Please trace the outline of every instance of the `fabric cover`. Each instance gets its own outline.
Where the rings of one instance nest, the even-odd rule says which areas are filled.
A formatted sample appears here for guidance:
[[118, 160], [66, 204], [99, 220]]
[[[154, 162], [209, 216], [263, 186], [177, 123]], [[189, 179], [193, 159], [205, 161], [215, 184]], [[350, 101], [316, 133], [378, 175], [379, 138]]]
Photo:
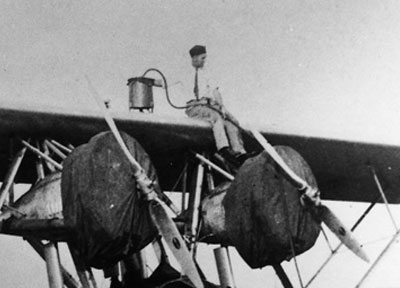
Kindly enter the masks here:
[[[142, 199], [134, 178], [132, 168], [111, 132], [103, 132], [93, 137], [90, 142], [75, 148], [64, 163], [61, 188], [65, 223], [74, 228], [73, 240], [72, 244], [79, 252], [90, 266], [97, 268], [108, 268], [131, 253], [139, 251], [153, 240], [157, 234], [156, 229], [153, 225], [148, 210], [148, 203]], [[156, 189], [159, 189], [156, 172], [147, 154], [137, 141], [126, 134], [122, 133], [123, 138], [131, 153], [147, 173], [149, 178], [155, 182]]]
[[[313, 246], [319, 234], [320, 225], [300, 203], [299, 191], [291, 184], [281, 170], [265, 151], [256, 157], [247, 160], [239, 170], [223, 201], [225, 212], [227, 235], [242, 257], [251, 268], [259, 268], [288, 260], [292, 257], [292, 251], [290, 241], [290, 234], [294, 243], [296, 255], [300, 254]], [[298, 153], [289, 147], [277, 146], [276, 150], [290, 167], [302, 178], [315, 187], [316, 181], [308, 165]]]

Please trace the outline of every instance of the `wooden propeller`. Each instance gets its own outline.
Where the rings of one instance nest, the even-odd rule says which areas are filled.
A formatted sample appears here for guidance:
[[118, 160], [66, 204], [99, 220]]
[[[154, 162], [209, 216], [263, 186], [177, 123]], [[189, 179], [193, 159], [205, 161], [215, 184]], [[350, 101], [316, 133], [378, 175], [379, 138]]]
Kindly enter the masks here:
[[157, 228], [180, 265], [183, 272], [192, 282], [195, 287], [202, 288], [204, 287], [203, 283], [189, 251], [174, 222], [168, 214], [166, 206], [162, 202], [155, 191], [151, 181], [147, 176], [144, 170], [129, 151], [118, 130], [109, 112], [103, 104], [98, 94], [91, 83], [90, 79], [86, 76], [89, 88], [92, 95], [103, 112], [104, 117], [115, 138], [128, 160], [132, 166], [137, 183], [149, 202], [149, 212], [154, 223]]

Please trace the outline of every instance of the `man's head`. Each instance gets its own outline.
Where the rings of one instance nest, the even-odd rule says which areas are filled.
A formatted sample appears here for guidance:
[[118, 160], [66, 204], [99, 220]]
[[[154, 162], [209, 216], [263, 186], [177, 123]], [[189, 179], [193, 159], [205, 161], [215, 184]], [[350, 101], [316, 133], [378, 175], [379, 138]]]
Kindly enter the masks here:
[[198, 68], [203, 68], [206, 60], [206, 46], [196, 45], [190, 49], [189, 52], [190, 55], [192, 59], [192, 66], [197, 69]]

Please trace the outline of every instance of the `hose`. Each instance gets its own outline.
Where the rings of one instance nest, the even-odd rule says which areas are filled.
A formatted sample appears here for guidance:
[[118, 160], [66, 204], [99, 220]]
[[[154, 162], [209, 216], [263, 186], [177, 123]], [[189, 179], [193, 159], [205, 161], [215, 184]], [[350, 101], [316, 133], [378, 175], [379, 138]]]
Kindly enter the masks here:
[[[146, 74], [152, 71], [159, 73], [162, 78], [164, 83], [165, 89], [166, 98], [170, 106], [176, 109], [186, 109], [195, 105], [192, 105], [178, 106], [173, 103], [172, 102], [169, 96], [168, 86], [166, 78], [163, 73], [159, 70], [155, 68], [148, 68], [144, 73], [142, 77], [145, 77]], [[222, 118], [230, 122], [234, 125], [241, 131], [251, 136], [252, 138], [252, 134], [248, 131], [244, 129], [239, 125], [230, 119], [225, 117], [225, 116], [220, 110], [215, 108], [208, 104], [198, 104], [201, 105], [206, 106], [220, 114]]]
[[168, 86], [166, 78], [163, 73], [159, 70], [154, 68], [148, 68], [150, 69], [146, 70], [142, 77], [146, 77], [144, 76], [149, 72], [153, 71], [159, 73], [163, 80], [165, 88], [166, 98], [170, 106], [176, 109], [185, 109], [189, 107], [188, 105], [182, 106], [178, 106], [172, 103], [169, 96]]

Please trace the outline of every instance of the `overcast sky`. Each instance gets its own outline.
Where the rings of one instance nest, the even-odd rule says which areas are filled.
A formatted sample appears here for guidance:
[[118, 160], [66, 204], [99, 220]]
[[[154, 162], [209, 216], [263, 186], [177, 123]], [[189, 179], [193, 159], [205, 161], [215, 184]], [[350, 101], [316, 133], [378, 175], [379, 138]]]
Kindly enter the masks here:
[[[208, 61], [220, 83], [226, 105], [240, 121], [260, 124], [266, 129], [326, 137], [344, 138], [353, 140], [400, 144], [400, 99], [400, 1], [367, 0], [339, 1], [334, 0], [316, 1], [307, 0], [197, 1], [41, 1], [1, 0], [0, 8], [0, 101], [16, 101], [28, 106], [32, 103], [64, 106], [68, 109], [94, 106], [83, 75], [88, 74], [102, 96], [111, 99], [112, 109], [127, 110], [128, 95], [127, 78], [140, 75], [149, 67], [161, 69], [170, 83], [182, 82], [176, 85], [171, 96], [178, 105], [190, 99], [193, 74], [188, 51], [195, 44], [207, 45]], [[167, 107], [163, 94], [156, 92], [156, 112], [174, 114], [183, 113]], [[14, 266], [1, 262], [1, 269], [15, 270]], [[182, 85], [188, 93], [178, 92]], [[260, 280], [260, 287], [265, 287], [264, 280]], [[14, 241], [3, 239], [8, 245]]]
[[[88, 74], [104, 98], [111, 98], [114, 109], [127, 109], [127, 78], [141, 75], [148, 67], [160, 68], [171, 84], [180, 81], [186, 86], [187, 95], [172, 93], [175, 103], [182, 104], [190, 98], [193, 74], [188, 51], [194, 44], [207, 45], [209, 62], [219, 80], [226, 105], [243, 122], [256, 121], [271, 129], [284, 129], [299, 133], [400, 144], [400, 137], [397, 131], [399, 121], [400, 59], [400, 3], [393, 1], [368, 0], [362, 1], [302, 1], [294, 0], [270, 1], [130, 1], [5, 1], [0, 2], [0, 22], [0, 98], [83, 107], [94, 105], [88, 94], [84, 74]], [[156, 112], [181, 113], [166, 109], [164, 97], [161, 93], [156, 100]]]

